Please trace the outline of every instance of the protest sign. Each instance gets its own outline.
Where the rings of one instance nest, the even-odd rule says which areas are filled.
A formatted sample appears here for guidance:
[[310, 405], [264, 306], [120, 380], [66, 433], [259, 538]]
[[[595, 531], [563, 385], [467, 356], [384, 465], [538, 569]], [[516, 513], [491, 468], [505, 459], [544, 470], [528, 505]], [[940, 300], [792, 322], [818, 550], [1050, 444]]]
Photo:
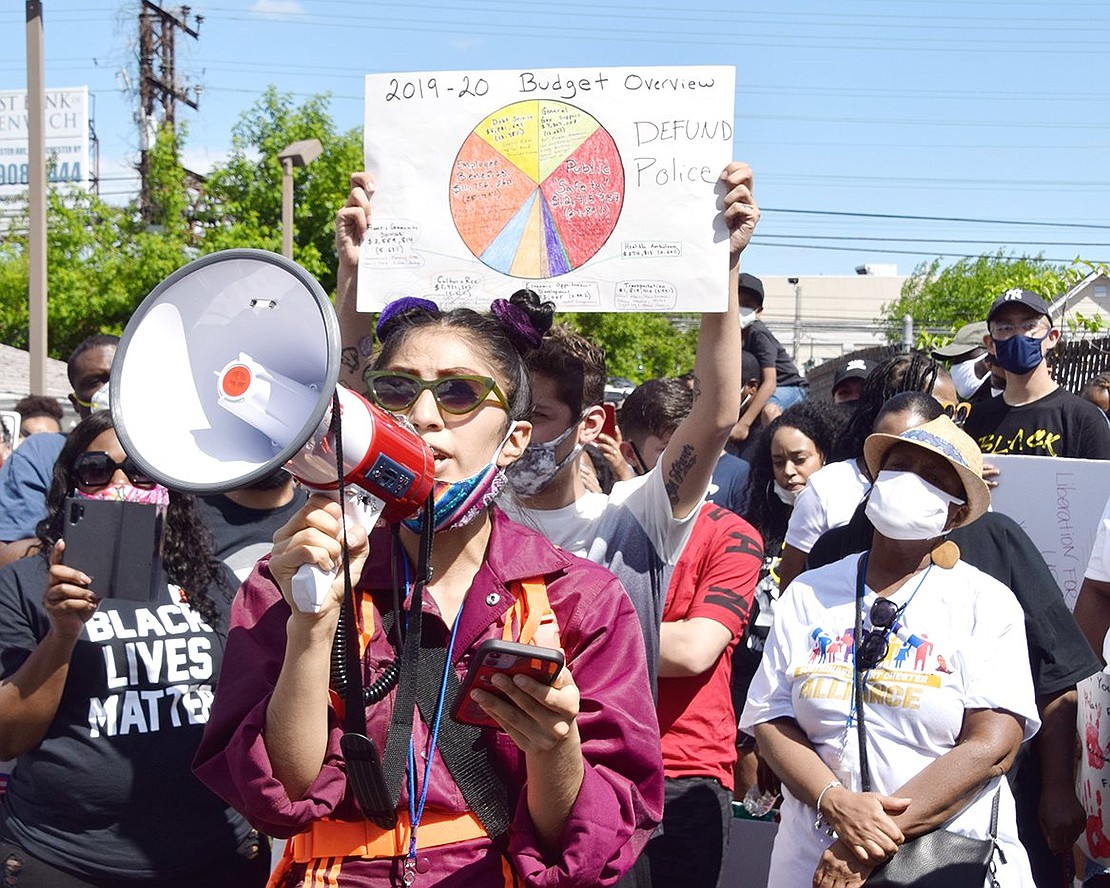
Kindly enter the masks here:
[[719, 66], [432, 72], [367, 76], [365, 106], [365, 160], [376, 181], [372, 226], [361, 252], [358, 283], [358, 309], [370, 312], [401, 296], [431, 297], [443, 308], [465, 305], [481, 309], [527, 285], [564, 311], [724, 311], [727, 297], [728, 235], [722, 219], [715, 218], [724, 190], [719, 175], [732, 158], [735, 68]]
[[1083, 746], [1077, 773], [1076, 793], [1086, 812], [1085, 829], [1078, 842], [1081, 849], [1089, 858], [1105, 865], [1110, 865], [1110, 840], [1106, 833], [1108, 808], [1110, 810], [1110, 769], [1107, 765], [1107, 759], [1110, 755], [1110, 676], [1102, 672], [1077, 683], [1077, 731]]
[[1110, 488], [1110, 461], [989, 454], [983, 460], [1000, 468], [999, 485], [992, 492], [992, 508], [1013, 518], [1032, 539], [1051, 570], [1070, 609], [1074, 607]]

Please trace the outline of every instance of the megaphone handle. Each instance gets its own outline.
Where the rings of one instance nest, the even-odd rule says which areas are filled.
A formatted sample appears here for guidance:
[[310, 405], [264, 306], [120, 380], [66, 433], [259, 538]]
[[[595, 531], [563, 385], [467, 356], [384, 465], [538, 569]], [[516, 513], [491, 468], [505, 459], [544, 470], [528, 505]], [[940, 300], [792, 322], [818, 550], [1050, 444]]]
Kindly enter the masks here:
[[[313, 563], [306, 563], [297, 570], [291, 581], [291, 591], [294, 604], [302, 613], [319, 613], [338, 572], [338, 567], [326, 572]], [[384, 501], [363, 491], [349, 488], [343, 506], [348, 525], [356, 524], [371, 529], [386, 507]]]

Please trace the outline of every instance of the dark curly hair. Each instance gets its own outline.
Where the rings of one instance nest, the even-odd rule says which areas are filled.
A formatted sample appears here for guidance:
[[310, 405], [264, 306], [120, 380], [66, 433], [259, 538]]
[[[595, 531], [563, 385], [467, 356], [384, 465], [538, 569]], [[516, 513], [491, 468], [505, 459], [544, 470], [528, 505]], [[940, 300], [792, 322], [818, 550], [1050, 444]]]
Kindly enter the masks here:
[[62, 406], [56, 398], [45, 396], [29, 395], [16, 402], [14, 409], [20, 414], [22, 420], [43, 416], [47, 416], [54, 419], [60, 423], [64, 415]]
[[377, 333], [381, 346], [369, 369], [378, 370], [386, 366], [412, 332], [427, 328], [449, 329], [465, 335], [474, 347], [490, 362], [509, 405], [508, 420], [528, 419], [532, 409], [532, 388], [525, 358], [550, 328], [555, 308], [554, 303], [543, 301], [534, 291], [523, 289], [514, 293], [508, 301], [499, 299], [490, 313], [482, 313], [466, 308], [442, 311], [426, 300], [410, 300], [401, 310], [390, 313], [388, 305], [378, 323]]
[[833, 448], [829, 461], [837, 461], [862, 456], [864, 440], [871, 434], [877, 415], [886, 401], [895, 394], [910, 391], [931, 393], [941, 366], [927, 354], [915, 351], [911, 353], [896, 355], [882, 362], [869, 374], [862, 387], [861, 396]]
[[748, 514], [744, 516], [764, 537], [765, 547], [769, 552], [783, 541], [792, 507], [782, 502], [773, 490], [773, 469], [771, 453], [772, 438], [777, 430], [784, 427], [795, 429], [811, 441], [824, 458], [826, 463], [842, 422], [841, 413], [829, 402], [808, 399], [791, 405], [761, 431], [753, 453], [751, 475], [749, 485]]
[[[234, 593], [221, 564], [213, 555], [211, 537], [204, 525], [194, 496], [171, 490], [164, 523], [162, 560], [168, 579], [182, 588], [189, 604], [209, 625], [216, 627], [219, 622], [219, 611], [210, 593], [223, 594], [228, 602]], [[109, 411], [98, 411], [82, 421], [69, 435], [56, 461], [46, 500], [48, 515], [35, 527], [41, 556], [47, 559], [55, 544], [63, 536], [65, 501], [77, 486], [72, 472], [77, 456], [85, 451], [93, 440], [101, 434], [115, 428]]]

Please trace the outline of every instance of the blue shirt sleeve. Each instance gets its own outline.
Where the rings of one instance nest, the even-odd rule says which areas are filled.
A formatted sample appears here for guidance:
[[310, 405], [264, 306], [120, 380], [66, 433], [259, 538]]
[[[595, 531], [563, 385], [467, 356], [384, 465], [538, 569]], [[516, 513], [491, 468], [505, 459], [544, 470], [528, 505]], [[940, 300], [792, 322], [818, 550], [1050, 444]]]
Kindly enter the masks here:
[[46, 516], [45, 496], [50, 484], [55, 462], [65, 441], [65, 437], [57, 433], [43, 433], [29, 436], [12, 453], [0, 470], [0, 541], [9, 542], [34, 536], [36, 524]]

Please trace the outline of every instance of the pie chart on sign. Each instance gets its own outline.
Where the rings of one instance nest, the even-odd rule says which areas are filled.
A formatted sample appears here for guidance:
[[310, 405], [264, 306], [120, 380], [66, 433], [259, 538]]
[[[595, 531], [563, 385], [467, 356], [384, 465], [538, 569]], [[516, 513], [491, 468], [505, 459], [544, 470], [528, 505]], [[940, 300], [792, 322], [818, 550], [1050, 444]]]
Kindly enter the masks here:
[[594, 117], [574, 105], [552, 100], [530, 100], [507, 105], [482, 120], [464, 141], [454, 161], [449, 189], [450, 210], [456, 229], [471, 253], [485, 265], [508, 276], [533, 279], [554, 278], [578, 268], [595, 256], [615, 229], [624, 200], [624, 170], [614, 139]]

